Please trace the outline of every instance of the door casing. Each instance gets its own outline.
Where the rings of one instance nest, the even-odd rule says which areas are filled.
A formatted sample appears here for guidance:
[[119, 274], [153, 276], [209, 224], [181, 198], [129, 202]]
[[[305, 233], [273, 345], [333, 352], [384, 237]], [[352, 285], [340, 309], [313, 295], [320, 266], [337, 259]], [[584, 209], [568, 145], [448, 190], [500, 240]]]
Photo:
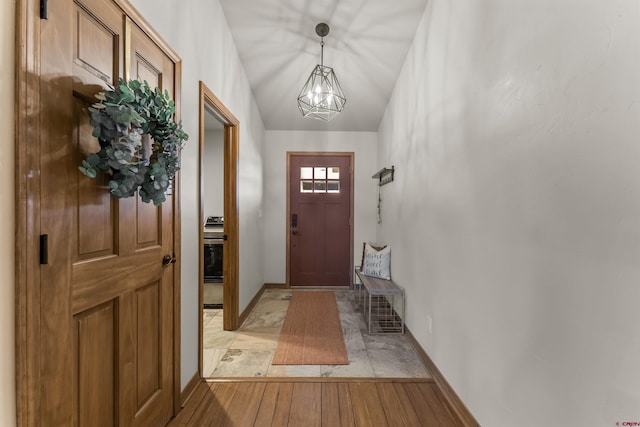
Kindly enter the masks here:
[[[291, 170], [291, 158], [294, 156], [327, 156], [348, 156], [350, 160], [350, 184], [351, 188], [350, 207], [350, 216], [351, 220], [349, 226], [350, 251], [349, 270], [350, 283], [353, 283], [354, 225], [354, 195], [355, 191], [354, 182], [354, 166], [355, 156], [354, 152], [304, 152], [297, 151], [293, 152], [287, 152], [287, 178], [285, 227], [286, 239], [286, 288], [291, 288], [290, 274], [291, 262], [291, 237], [289, 220], [291, 216], [290, 189], [289, 181]], [[322, 287], [326, 289], [331, 287]]]
[[[235, 117], [201, 80], [199, 86], [199, 189], [199, 243], [203, 242], [204, 206], [203, 200], [204, 196], [203, 157], [205, 138], [204, 118], [205, 112], [205, 106], [213, 110], [224, 125], [224, 233], [228, 239], [224, 241], [223, 272], [223, 326], [225, 330], [234, 330], [238, 328], [239, 316], [239, 284], [238, 280], [239, 266], [239, 241], [237, 191], [238, 158], [239, 154], [239, 122]], [[199, 312], [202, 314], [203, 305], [204, 264], [204, 252], [203, 245], [199, 244]], [[199, 315], [199, 343], [200, 373], [202, 377], [202, 316]]]

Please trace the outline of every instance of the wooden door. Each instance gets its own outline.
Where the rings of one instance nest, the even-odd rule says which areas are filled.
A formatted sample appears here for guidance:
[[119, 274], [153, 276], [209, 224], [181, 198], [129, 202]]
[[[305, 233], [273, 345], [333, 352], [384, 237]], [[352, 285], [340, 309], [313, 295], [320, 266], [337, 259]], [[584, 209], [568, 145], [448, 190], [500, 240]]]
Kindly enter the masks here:
[[57, 426], [164, 426], [173, 414], [174, 390], [174, 275], [177, 265], [162, 266], [163, 255], [174, 255], [174, 195], [159, 207], [141, 202], [139, 197], [118, 200], [111, 198], [105, 178], [90, 179], [79, 172], [78, 165], [87, 154], [98, 150], [86, 108], [95, 101], [94, 94], [130, 71], [133, 78], [140, 78], [169, 91], [175, 97], [175, 64], [124, 13], [114, 2], [102, 0], [61, 0], [48, 3], [49, 19], [41, 22], [41, 54], [40, 229], [48, 238], [48, 262], [40, 268], [40, 365], [38, 374], [40, 379], [38, 424]]
[[352, 154], [289, 154], [289, 174], [288, 178], [289, 194], [288, 231], [290, 269], [289, 280], [290, 286], [349, 286], [351, 281], [350, 277], [352, 229], [351, 221], [352, 203]]

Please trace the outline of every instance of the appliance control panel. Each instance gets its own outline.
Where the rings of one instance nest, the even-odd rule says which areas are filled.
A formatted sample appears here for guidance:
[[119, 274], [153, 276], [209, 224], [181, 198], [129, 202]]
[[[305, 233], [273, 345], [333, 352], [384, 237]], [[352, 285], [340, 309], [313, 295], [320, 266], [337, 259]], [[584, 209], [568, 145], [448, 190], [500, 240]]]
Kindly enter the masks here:
[[214, 227], [222, 227], [224, 224], [224, 218], [221, 216], [207, 216], [205, 224], [205, 228]]

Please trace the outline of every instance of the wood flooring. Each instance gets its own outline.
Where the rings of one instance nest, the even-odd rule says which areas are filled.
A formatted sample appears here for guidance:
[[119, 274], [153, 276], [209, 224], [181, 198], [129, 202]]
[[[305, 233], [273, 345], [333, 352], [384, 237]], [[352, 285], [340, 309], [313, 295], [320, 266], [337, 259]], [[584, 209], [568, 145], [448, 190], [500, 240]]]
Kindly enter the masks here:
[[369, 427], [404, 426], [432, 426], [443, 427], [464, 425], [456, 416], [433, 380], [429, 379], [373, 379], [309, 378], [256, 379], [248, 379], [205, 382], [199, 384], [178, 416], [170, 423], [169, 427], [188, 426], [227, 426], [242, 427], [263, 426], [320, 427], [365, 426]]

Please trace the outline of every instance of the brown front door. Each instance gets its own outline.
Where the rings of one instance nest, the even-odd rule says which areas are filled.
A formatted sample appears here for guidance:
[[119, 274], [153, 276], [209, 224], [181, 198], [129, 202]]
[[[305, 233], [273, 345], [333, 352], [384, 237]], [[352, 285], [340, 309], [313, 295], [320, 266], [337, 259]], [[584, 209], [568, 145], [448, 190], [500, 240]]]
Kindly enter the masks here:
[[174, 264], [163, 266], [163, 255], [174, 255], [174, 195], [159, 207], [141, 202], [139, 197], [118, 200], [111, 198], [105, 178], [89, 179], [78, 171], [78, 165], [87, 154], [98, 150], [86, 109], [95, 100], [94, 94], [130, 71], [130, 77], [143, 79], [168, 91], [175, 99], [175, 65], [114, 2], [102, 0], [48, 1], [49, 19], [41, 21], [41, 74], [40, 79], [41, 115], [39, 220], [41, 233], [48, 236], [48, 263], [40, 267], [39, 394], [37, 424], [67, 426], [164, 426], [173, 415], [174, 383]]
[[350, 286], [352, 187], [352, 154], [299, 154], [289, 153], [289, 208], [288, 219], [290, 274], [290, 286]]

